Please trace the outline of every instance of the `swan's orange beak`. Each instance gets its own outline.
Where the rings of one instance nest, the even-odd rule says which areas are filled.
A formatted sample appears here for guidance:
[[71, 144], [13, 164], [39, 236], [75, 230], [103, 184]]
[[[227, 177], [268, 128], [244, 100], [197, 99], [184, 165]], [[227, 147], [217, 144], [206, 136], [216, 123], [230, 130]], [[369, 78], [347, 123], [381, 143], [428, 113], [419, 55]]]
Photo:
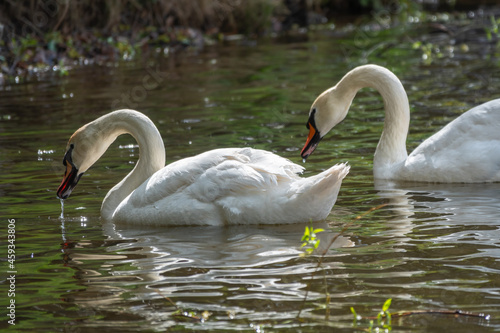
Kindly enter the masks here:
[[72, 191], [77, 184], [79, 180], [83, 173], [78, 174], [78, 170], [72, 161], [71, 153], [73, 147], [71, 147], [64, 156], [63, 163], [66, 167], [66, 170], [62, 182], [57, 191], [57, 197], [61, 199], [65, 199], [69, 197]]
[[307, 138], [306, 142], [301, 152], [301, 156], [304, 160], [305, 161], [309, 155], [311, 155], [314, 150], [315, 150], [321, 139], [319, 132], [316, 128], [314, 122], [309, 121], [306, 125], [306, 126], [309, 130], [309, 134]]

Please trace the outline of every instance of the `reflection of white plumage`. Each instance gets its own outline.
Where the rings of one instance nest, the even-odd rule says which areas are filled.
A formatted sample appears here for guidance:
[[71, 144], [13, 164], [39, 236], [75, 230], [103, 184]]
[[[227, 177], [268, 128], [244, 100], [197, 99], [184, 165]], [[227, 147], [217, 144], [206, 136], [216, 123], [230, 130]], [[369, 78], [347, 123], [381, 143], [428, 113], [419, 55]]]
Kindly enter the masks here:
[[349, 168], [346, 164], [338, 164], [315, 176], [302, 178], [297, 175], [304, 168], [286, 159], [266, 151], [248, 148], [225, 148], [212, 150], [193, 157], [186, 158], [165, 166], [165, 152], [162, 138], [151, 120], [139, 112], [131, 110], [119, 110], [101, 117], [77, 130], [69, 140], [66, 154], [63, 161], [67, 168], [63, 181], [57, 192], [60, 198], [67, 198], [83, 173], [100, 158], [114, 140], [121, 134], [129, 133], [138, 141], [140, 157], [134, 169], [118, 184], [109, 191], [102, 204], [101, 215], [107, 220], [132, 224], [175, 225], [274, 224], [304, 222], [323, 219], [329, 214], [336, 200], [343, 178], [347, 175]]
[[374, 156], [373, 170], [375, 178], [401, 180], [432, 182], [500, 182], [500, 98], [478, 106], [461, 115], [425, 141], [408, 156], [406, 148], [406, 140], [410, 120], [408, 99], [403, 86], [397, 77], [386, 68], [374, 65], [364, 65], [356, 68], [346, 74], [338, 84], [322, 93], [312, 105], [308, 124], [310, 131], [308, 139], [301, 154], [304, 159], [312, 153], [323, 136], [345, 118], [356, 92], [365, 87], [370, 87], [379, 91], [383, 98], [385, 107], [385, 119], [384, 128]]

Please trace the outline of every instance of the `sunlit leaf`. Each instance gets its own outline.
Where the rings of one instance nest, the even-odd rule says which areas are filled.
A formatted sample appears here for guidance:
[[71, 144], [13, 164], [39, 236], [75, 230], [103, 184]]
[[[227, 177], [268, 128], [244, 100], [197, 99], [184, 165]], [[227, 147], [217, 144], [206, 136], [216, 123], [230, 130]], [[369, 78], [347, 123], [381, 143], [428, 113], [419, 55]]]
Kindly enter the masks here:
[[386, 300], [382, 308], [383, 313], [384, 312], [387, 312], [391, 304], [392, 300], [392, 298], [390, 298]]

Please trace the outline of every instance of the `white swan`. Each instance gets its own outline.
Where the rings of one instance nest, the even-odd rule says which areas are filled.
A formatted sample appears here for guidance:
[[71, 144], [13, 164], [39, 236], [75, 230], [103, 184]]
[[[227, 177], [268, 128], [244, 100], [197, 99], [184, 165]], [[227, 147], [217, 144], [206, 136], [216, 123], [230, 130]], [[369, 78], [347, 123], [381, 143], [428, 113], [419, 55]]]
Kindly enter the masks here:
[[74, 133], [69, 140], [63, 162], [67, 169], [56, 195], [63, 200], [67, 198], [84, 172], [97, 161], [119, 134], [129, 133], [137, 140], [140, 151], [140, 157], [134, 169], [119, 183], [109, 191], [102, 203], [101, 214], [104, 219], [119, 223], [142, 225], [190, 225], [261, 224], [282, 224], [324, 219], [330, 212], [336, 200], [343, 179], [350, 169], [346, 164], [338, 164], [317, 175], [306, 178], [297, 176], [304, 168], [286, 159], [266, 151], [248, 148], [228, 148], [212, 150], [193, 157], [186, 158], [165, 166], [165, 150], [161, 136], [152, 121], [140, 112], [129, 110], [118, 110], [103, 116], [83, 126]]
[[374, 178], [379, 179], [452, 183], [496, 182], [500, 181], [500, 99], [493, 100], [471, 109], [448, 124], [441, 130], [423, 142], [408, 156], [405, 143], [409, 126], [409, 103], [404, 87], [396, 76], [386, 68], [374, 65], [364, 65], [356, 68], [346, 74], [337, 85], [323, 92], [314, 102], [311, 108], [307, 125], [310, 131], [305, 145], [300, 154], [304, 160], [313, 152], [324, 135], [345, 118], [356, 92], [365, 87], [370, 87], [381, 93], [385, 107], [385, 120], [382, 134], [374, 155], [373, 168]]

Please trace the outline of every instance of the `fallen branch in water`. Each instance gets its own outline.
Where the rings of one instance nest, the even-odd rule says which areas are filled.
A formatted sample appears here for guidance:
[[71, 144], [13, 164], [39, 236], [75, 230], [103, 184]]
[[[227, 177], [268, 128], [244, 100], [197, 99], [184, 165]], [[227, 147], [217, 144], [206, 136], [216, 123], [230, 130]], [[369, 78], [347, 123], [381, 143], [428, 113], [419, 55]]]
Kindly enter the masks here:
[[[466, 317], [472, 317], [481, 318], [487, 320], [489, 320], [491, 316], [489, 314], [481, 313], [477, 313], [459, 310], [414, 310], [412, 311], [400, 311], [395, 313], [391, 313], [391, 318], [395, 318], [408, 316], [422, 314], [428, 314], [449, 315], [453, 315], [457, 317], [461, 316]], [[359, 319], [371, 320], [378, 319], [378, 316], [370, 316], [366, 317], [360, 317]]]
[[[399, 318], [407, 316], [420, 314], [441, 315], [451, 315], [457, 318], [461, 316], [464, 317], [469, 317], [480, 318], [486, 320], [490, 320], [490, 315], [482, 313], [475, 313], [458, 310], [423, 310], [405, 311], [401, 311], [394, 313], [389, 312], [389, 308], [392, 302], [391, 298], [385, 301], [381, 311], [380, 310], [376, 316], [371, 316], [363, 317], [357, 314], [354, 308], [351, 306], [351, 311], [354, 316], [354, 326], [357, 326], [356, 323], [362, 320], [367, 321], [369, 324], [368, 332], [372, 332], [373, 330], [377, 331], [381, 328], [391, 331], [392, 327], [392, 320], [395, 318]], [[374, 327], [375, 319], [377, 323]]]

